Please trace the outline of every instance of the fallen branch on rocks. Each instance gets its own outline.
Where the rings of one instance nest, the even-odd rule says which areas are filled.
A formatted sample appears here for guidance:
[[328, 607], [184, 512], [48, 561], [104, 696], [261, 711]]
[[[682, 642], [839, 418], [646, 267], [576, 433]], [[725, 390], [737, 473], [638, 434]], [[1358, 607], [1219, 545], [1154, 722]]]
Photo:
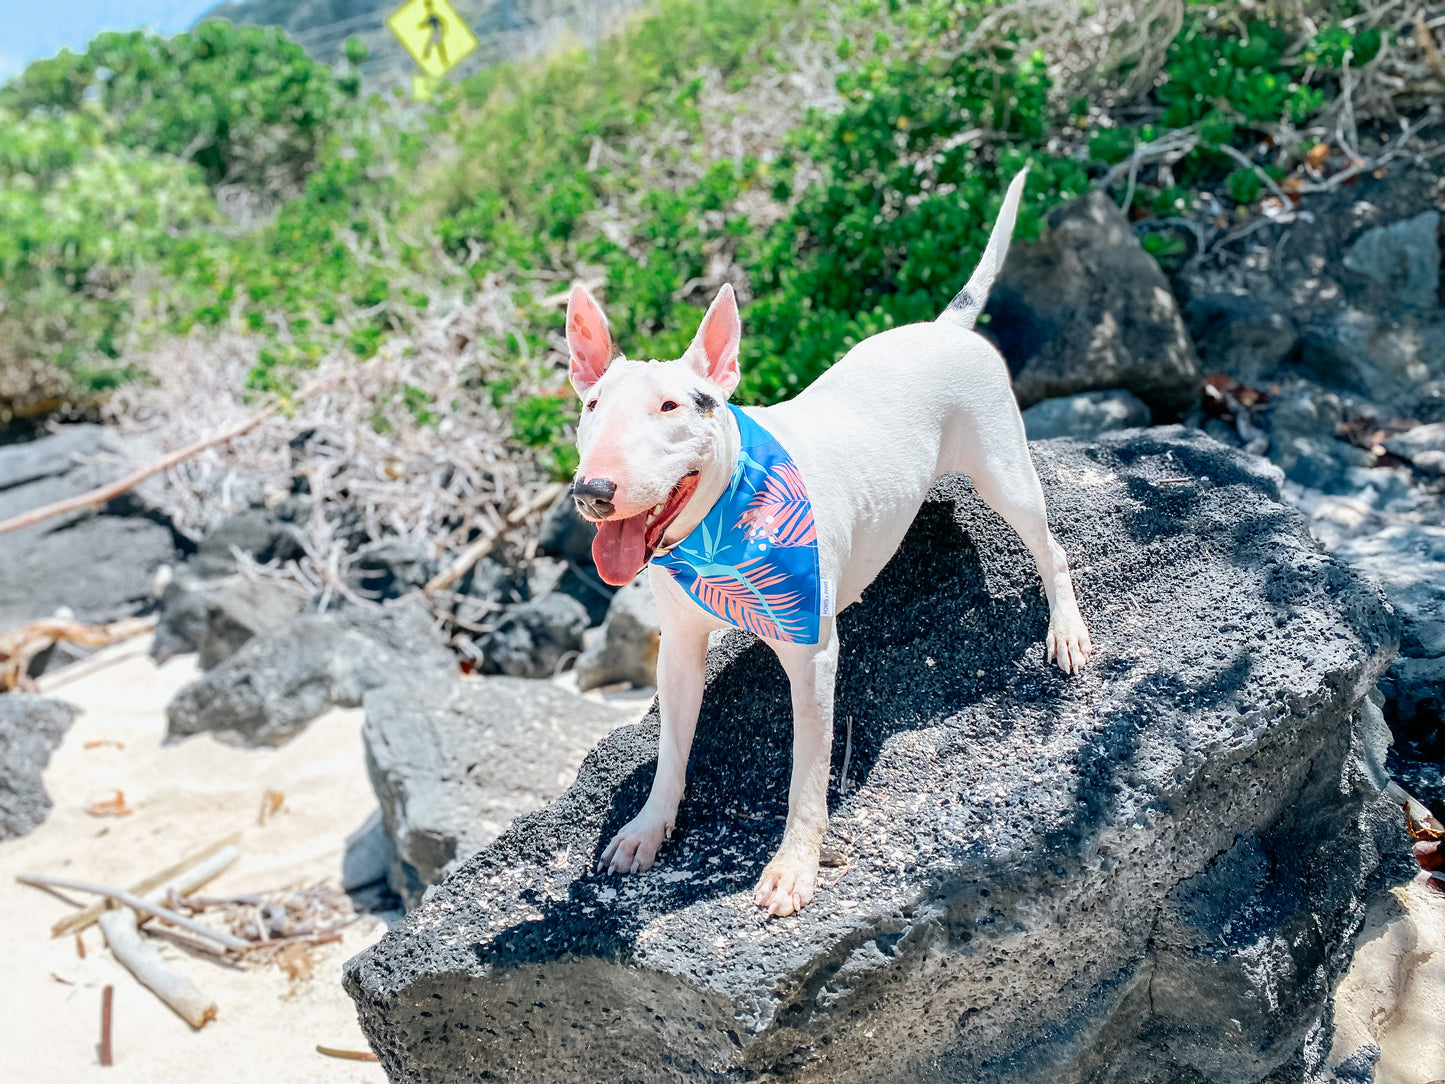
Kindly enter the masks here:
[[15, 632], [0, 636], [0, 691], [33, 691], [33, 683], [27, 673], [34, 658], [58, 642], [62, 641], [98, 649], [147, 632], [155, 627], [155, 617], [125, 619], [102, 625], [91, 625], [69, 620], [47, 619], [31, 622]]
[[209, 448], [226, 443], [254, 429], [270, 412], [264, 411], [219, 434], [200, 440], [169, 454], [118, 480], [80, 495], [37, 508], [0, 522], [0, 535], [25, 528], [55, 517], [98, 507], [133, 488], [150, 477], [177, 465]]
[[1445, 60], [1443, 60], [1434, 40], [1432, 32], [1422, 10], [1416, 16], [1414, 23], [1417, 41], [1426, 58], [1430, 68], [1438, 82], [1445, 86]]
[[153, 992], [197, 1031], [218, 1015], [217, 1004], [190, 981], [170, 967], [155, 948], [142, 938], [139, 932], [136, 912], [128, 906], [107, 911], [100, 917], [99, 922], [108, 944], [117, 959], [145, 986]]
[[462, 550], [452, 562], [441, 572], [428, 581], [424, 588], [424, 593], [429, 596], [447, 590], [453, 586], [473, 567], [493, 550], [499, 540], [499, 535], [495, 533], [486, 533]]
[[[500, 539], [500, 535], [494, 532], [484, 534], [461, 551], [452, 562], [425, 585], [424, 593], [429, 596], [450, 589], [472, 568], [492, 551]], [[507, 516], [507, 526], [517, 526], [535, 512], [550, 505], [567, 488], [565, 483], [555, 482], [545, 486]]]
[[[241, 832], [236, 832], [213, 844], [152, 875], [141, 880], [130, 889], [133, 894], [140, 896], [176, 883], [192, 869], [205, 863], [228, 848], [232, 848], [240, 842]], [[59, 937], [71, 933], [79, 933], [97, 921], [107, 908], [107, 903], [103, 901], [54, 923], [51, 929], [51, 937]]]

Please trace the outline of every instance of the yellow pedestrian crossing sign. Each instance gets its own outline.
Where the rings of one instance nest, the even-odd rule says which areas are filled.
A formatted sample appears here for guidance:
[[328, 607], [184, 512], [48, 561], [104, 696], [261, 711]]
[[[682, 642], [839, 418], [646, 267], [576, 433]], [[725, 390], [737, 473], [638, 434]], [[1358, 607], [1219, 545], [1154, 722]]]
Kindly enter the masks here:
[[387, 24], [425, 74], [434, 79], [442, 76], [478, 47], [478, 40], [447, 0], [407, 0], [387, 18]]

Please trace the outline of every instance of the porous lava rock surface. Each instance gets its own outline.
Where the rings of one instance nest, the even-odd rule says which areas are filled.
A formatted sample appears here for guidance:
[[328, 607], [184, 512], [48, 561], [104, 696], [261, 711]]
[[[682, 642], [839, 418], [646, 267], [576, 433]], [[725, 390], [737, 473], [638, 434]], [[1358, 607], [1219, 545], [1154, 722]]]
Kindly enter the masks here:
[[478, 676], [441, 681], [433, 674], [428, 682], [396, 683], [368, 692], [362, 701], [366, 714], [363, 735], [368, 775], [378, 799], [384, 827], [394, 846], [388, 876], [392, 890], [412, 907], [450, 862], [473, 853], [494, 839], [518, 815], [538, 808], [570, 785], [583, 758], [622, 718], [617, 708], [580, 697], [547, 683], [518, 678]]
[[750, 902], [753, 885], [782, 836], [791, 748], [787, 682], [767, 648], [739, 632], [714, 649], [679, 827], [650, 872], [626, 878], [596, 871], [602, 847], [645, 800], [655, 760], [657, 716], [614, 732], [584, 761], [576, 783], [550, 806], [528, 815], [430, 889], [421, 906], [347, 966], [345, 984], [391, 1081], [557, 1081], [1217, 1082], [1313, 1080], [1329, 1048], [1331, 983], [1344, 967], [1383, 846], [1404, 846], [1398, 813], [1377, 795], [1386, 731], [1361, 704], [1395, 652], [1398, 624], [1377, 588], [1311, 544], [1299, 515], [1279, 503], [1277, 470], [1177, 427], [1033, 447], [1058, 537], [1068, 552], [1098, 653], [1082, 676], [1071, 679], [1044, 662], [1045, 602], [1024, 546], [960, 476], [938, 482], [894, 561], [842, 619], [829, 854], [817, 897], [799, 916], [767, 921]]

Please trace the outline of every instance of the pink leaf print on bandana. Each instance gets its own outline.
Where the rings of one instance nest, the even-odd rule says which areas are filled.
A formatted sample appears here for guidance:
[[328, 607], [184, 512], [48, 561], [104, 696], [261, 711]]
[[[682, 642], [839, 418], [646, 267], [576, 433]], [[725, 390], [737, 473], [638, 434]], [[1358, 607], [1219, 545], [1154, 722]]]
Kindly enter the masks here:
[[776, 546], [793, 547], [809, 545], [816, 541], [815, 525], [807, 492], [796, 464], [790, 461], [776, 466], [759, 491], [739, 518], [736, 527], [743, 529], [749, 540], [765, 539]]
[[787, 611], [794, 610], [802, 600], [797, 594], [786, 592], [768, 592], [767, 588], [775, 586], [787, 578], [777, 571], [769, 573], [764, 559], [760, 557], [739, 564], [734, 571], [739, 575], [705, 575], [697, 577], [692, 589], [696, 598], [716, 615], [735, 626], [764, 638], [785, 639], [784, 632], [792, 632], [797, 619], [789, 616]]

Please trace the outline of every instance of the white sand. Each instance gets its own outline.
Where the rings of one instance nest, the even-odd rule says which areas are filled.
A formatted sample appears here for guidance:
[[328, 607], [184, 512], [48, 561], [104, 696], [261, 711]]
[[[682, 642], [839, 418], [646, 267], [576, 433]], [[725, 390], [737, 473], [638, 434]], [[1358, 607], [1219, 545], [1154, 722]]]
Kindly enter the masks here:
[[[246, 750], [227, 747], [204, 735], [163, 747], [164, 707], [175, 690], [194, 675], [194, 655], [157, 667], [145, 656], [145, 641], [119, 645], [43, 684], [42, 692], [84, 708], [44, 776], [55, 806], [45, 824], [27, 837], [0, 844], [0, 1080], [9, 1084], [77, 1082], [265, 1082], [269, 1084], [385, 1081], [379, 1065], [336, 1060], [316, 1053], [315, 1045], [366, 1050], [351, 1002], [340, 986], [342, 963], [382, 934], [381, 922], [368, 916], [347, 929], [342, 942], [315, 948], [315, 975], [290, 996], [291, 981], [276, 967], [235, 969], [155, 939], [165, 956], [219, 1004], [219, 1018], [196, 1033], [114, 961], [95, 926], [84, 935], [86, 958], [79, 958], [74, 937], [51, 940], [49, 926], [75, 909], [44, 891], [16, 884], [16, 873], [46, 873], [124, 887], [237, 830], [244, 830], [240, 860], [204, 891], [210, 894], [241, 893], [339, 879], [345, 838], [376, 808], [363, 765], [360, 711], [332, 711], [280, 750]], [[98, 1065], [101, 989], [114, 984], [114, 1068]], [[134, 814], [120, 818], [93, 818], [85, 807], [120, 788]], [[286, 806], [262, 828], [256, 821], [265, 790], [283, 791]], [[123, 748], [84, 746], [95, 741], [123, 742]]]
[[1328, 1064], [1335, 1065], [1366, 1043], [1374, 1043], [1382, 1051], [1375, 1069], [1375, 1084], [1418, 1084], [1445, 1079], [1445, 894], [1429, 887], [1424, 874], [1373, 901], [1357, 939], [1351, 967], [1336, 988], [1335, 1036]]

